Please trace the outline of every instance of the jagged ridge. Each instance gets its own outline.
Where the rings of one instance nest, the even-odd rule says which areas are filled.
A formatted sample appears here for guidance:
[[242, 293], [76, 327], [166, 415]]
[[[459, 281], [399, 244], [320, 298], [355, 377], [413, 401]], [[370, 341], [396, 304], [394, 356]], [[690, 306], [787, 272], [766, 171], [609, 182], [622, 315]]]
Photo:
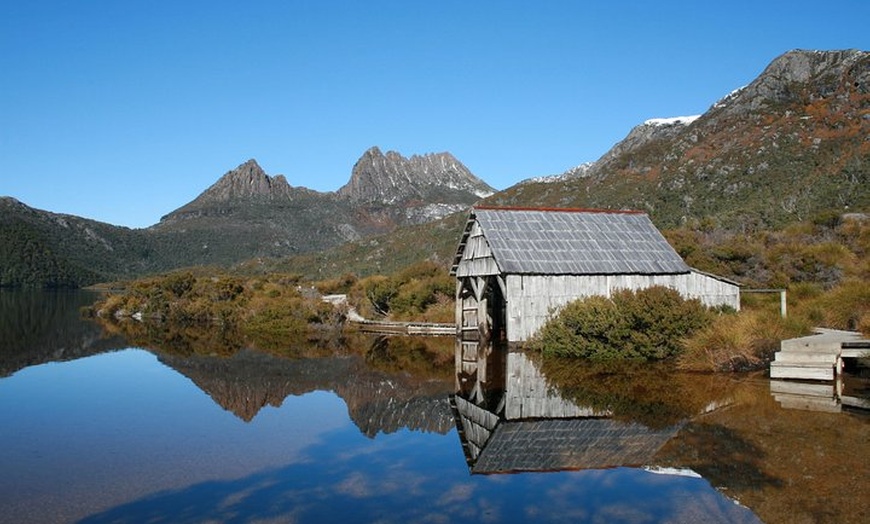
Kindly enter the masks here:
[[624, 139], [583, 172], [580, 179], [567, 173], [550, 184], [525, 184], [501, 194], [496, 201], [514, 205], [538, 205], [645, 209], [661, 226], [672, 227], [689, 220], [709, 219], [724, 228], [768, 227], [808, 218], [819, 212], [868, 210], [870, 201], [870, 52], [854, 50], [823, 52], [795, 50], [776, 58], [754, 82], [725, 96], [700, 117], [675, 121], [648, 121], [634, 128]]
[[409, 159], [394, 151], [389, 151], [385, 154], [377, 147], [372, 147], [364, 153], [354, 166], [349, 182], [337, 191], [338, 196], [356, 202], [394, 204], [413, 199], [428, 200], [435, 193], [443, 194], [448, 191], [456, 191], [465, 200], [489, 196], [494, 193], [494, 189], [471, 173], [467, 168], [448, 152], [422, 155], [412, 155]]

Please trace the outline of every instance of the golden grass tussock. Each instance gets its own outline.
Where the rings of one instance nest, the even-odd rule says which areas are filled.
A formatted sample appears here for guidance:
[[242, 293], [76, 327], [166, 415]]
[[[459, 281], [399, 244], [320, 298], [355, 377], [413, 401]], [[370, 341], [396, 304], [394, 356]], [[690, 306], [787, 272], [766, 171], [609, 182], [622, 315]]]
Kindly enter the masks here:
[[684, 341], [684, 350], [677, 360], [677, 365], [680, 369], [692, 371], [739, 371], [763, 368], [770, 363], [782, 340], [808, 334], [811, 326], [804, 317], [796, 316], [783, 319], [777, 312], [761, 310], [748, 310], [733, 314], [723, 314], [716, 318], [712, 323]]
[[867, 325], [870, 320], [870, 281], [853, 279], [845, 281], [827, 293], [817, 299], [817, 305], [821, 310], [825, 326], [833, 328], [848, 330], [861, 330], [863, 325], [864, 333], [866, 334]]

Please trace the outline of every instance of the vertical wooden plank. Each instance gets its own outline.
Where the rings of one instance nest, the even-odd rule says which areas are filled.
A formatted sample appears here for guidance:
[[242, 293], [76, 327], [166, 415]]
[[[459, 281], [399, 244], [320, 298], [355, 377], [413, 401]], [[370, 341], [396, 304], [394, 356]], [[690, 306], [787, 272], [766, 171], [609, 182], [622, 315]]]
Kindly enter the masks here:
[[787, 316], [787, 298], [786, 293], [788, 292], [784, 289], [780, 291], [781, 310], [781, 314], [782, 318], [786, 318]]
[[454, 305], [455, 309], [454, 314], [454, 321], [456, 325], [457, 332], [457, 336], [461, 335], [461, 330], [463, 326], [463, 304], [462, 293], [464, 277], [457, 277], [455, 291], [455, 298]]

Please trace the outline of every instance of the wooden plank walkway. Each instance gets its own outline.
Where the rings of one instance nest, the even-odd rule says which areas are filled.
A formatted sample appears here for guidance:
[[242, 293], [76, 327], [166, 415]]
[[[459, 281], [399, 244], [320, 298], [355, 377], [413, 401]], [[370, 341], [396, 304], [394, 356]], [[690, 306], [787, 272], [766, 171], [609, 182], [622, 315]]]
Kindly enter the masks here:
[[856, 358], [870, 351], [870, 340], [863, 339], [859, 333], [855, 332], [816, 328], [816, 334], [809, 336], [781, 341], [781, 347], [770, 366], [770, 379], [796, 379], [830, 381], [843, 372], [843, 358]]
[[342, 306], [347, 308], [347, 322], [356, 326], [362, 331], [370, 333], [405, 335], [422, 335], [443, 336], [447, 335], [456, 336], [456, 324], [444, 323], [410, 322], [399, 322], [370, 320], [363, 317], [348, 303], [346, 295], [342, 294], [324, 295], [321, 299], [337, 307]]
[[407, 335], [456, 336], [456, 324], [446, 324], [415, 322], [396, 322], [361, 320], [349, 320], [349, 322], [355, 325], [362, 331], [372, 333]]

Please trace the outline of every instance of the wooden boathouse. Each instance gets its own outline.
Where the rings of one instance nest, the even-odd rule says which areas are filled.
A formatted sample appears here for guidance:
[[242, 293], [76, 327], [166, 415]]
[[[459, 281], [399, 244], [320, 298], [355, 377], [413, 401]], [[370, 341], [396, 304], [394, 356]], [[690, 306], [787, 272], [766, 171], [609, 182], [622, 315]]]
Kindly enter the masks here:
[[641, 289], [658, 285], [675, 289], [687, 298], [698, 298], [706, 305], [740, 307], [739, 289], [737, 283], [691, 269], [656, 228], [645, 213], [634, 211], [477, 207], [472, 209], [456, 253], [451, 273], [456, 276], [456, 324], [460, 335], [488, 338], [494, 334], [511, 342], [525, 342], [545, 323], [552, 313], [573, 300], [594, 295], [608, 296], [617, 289]]

